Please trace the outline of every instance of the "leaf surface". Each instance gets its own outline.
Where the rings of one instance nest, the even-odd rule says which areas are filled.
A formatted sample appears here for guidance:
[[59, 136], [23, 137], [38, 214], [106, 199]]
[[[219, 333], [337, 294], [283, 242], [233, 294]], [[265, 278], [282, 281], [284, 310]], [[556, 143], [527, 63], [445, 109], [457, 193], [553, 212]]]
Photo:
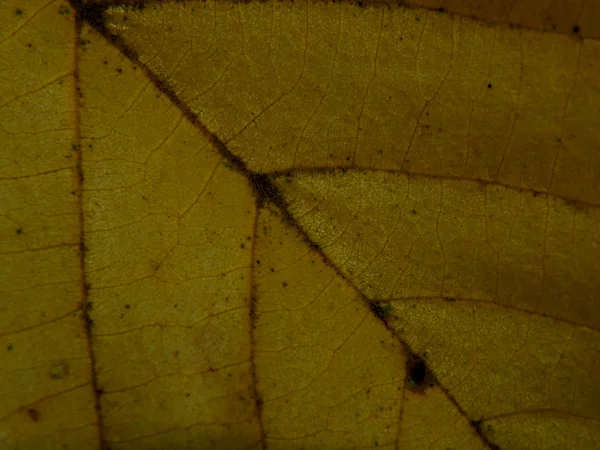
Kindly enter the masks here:
[[1, 111], [0, 221], [2, 313], [0, 317], [1, 365], [0, 448], [101, 448], [105, 449], [220, 448], [438, 448], [443, 449], [596, 448], [600, 443], [600, 315], [598, 308], [600, 262], [600, 159], [599, 2], [522, 2], [509, 8], [505, 3], [424, 1], [401, 5], [372, 2], [151, 2], [147, 4], [13, 1], [3, 4]]

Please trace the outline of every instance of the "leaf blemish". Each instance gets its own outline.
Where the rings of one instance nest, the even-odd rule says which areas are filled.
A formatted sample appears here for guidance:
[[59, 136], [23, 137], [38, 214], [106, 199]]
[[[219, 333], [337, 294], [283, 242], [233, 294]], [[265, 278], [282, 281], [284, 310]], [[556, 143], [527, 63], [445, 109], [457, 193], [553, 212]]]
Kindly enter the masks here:
[[27, 413], [31, 421], [36, 423], [40, 421], [41, 416], [40, 412], [36, 409], [32, 408], [28, 408], [30, 409], [27, 409]]
[[407, 385], [410, 390], [422, 395], [427, 388], [431, 388], [436, 384], [436, 380], [434, 376], [428, 368], [427, 365], [423, 359], [413, 354], [408, 356], [407, 367]]
[[392, 305], [388, 303], [371, 302], [369, 305], [371, 312], [381, 319], [385, 320], [390, 314], [390, 313], [392, 309]]
[[253, 191], [259, 205], [262, 205], [268, 201], [279, 207], [285, 206], [285, 202], [281, 193], [274, 183], [272, 177], [267, 175], [255, 172], [251, 172], [249, 176]]

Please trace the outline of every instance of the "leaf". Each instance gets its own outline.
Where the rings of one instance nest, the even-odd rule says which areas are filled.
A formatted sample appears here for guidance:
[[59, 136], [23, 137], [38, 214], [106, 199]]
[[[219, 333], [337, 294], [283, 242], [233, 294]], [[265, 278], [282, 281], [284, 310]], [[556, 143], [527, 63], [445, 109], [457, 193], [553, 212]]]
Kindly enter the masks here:
[[2, 3], [0, 218], [1, 266], [0, 363], [0, 448], [106, 448], [117, 449], [212, 448], [566, 448], [589, 449], [600, 446], [600, 315], [597, 306], [600, 289], [600, 168], [599, 149], [600, 61], [598, 6], [591, 1], [576, 9], [569, 1], [501, 3], [422, 0], [406, 6], [376, 2], [107, 2], [12, 0]]

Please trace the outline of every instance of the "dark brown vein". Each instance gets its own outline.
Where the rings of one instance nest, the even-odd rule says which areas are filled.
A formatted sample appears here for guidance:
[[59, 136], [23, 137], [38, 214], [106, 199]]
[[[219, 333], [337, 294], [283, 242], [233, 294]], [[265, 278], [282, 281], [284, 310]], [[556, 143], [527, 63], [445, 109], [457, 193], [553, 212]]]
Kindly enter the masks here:
[[256, 200], [255, 213], [252, 236], [251, 258], [250, 281], [250, 300], [249, 304], [250, 338], [250, 372], [252, 383], [251, 389], [255, 403], [256, 412], [259, 428], [261, 444], [263, 450], [267, 449], [265, 432], [262, 417], [262, 409], [263, 401], [261, 396], [258, 391], [256, 363], [255, 359], [256, 355], [256, 344], [255, 333], [257, 318], [256, 304], [257, 300], [256, 285], [254, 273], [255, 263], [254, 265], [255, 257], [257, 236], [258, 224], [258, 217], [261, 209], [260, 200]]
[[89, 299], [89, 290], [90, 286], [88, 282], [85, 267], [85, 256], [87, 249], [85, 242], [83, 195], [83, 187], [84, 179], [82, 153], [80, 144], [81, 140], [80, 121], [80, 104], [81, 90], [79, 81], [79, 45], [77, 45], [84, 22], [81, 5], [72, 5], [77, 12], [74, 24], [76, 40], [73, 44], [73, 88], [72, 93], [73, 115], [73, 138], [72, 147], [78, 149], [75, 153], [75, 171], [76, 193], [78, 202], [79, 242], [79, 255], [81, 298], [79, 308], [82, 314], [83, 327], [85, 331], [88, 356], [90, 367], [90, 375], [94, 398], [94, 407], [96, 414], [99, 448], [102, 450], [106, 449], [106, 443], [104, 435], [104, 429], [102, 421], [100, 397], [102, 391], [98, 385], [98, 379], [96, 369], [96, 360], [93, 345], [92, 321], [90, 314], [92, 304]]
[[515, 186], [507, 183], [470, 177], [454, 175], [441, 175], [400, 170], [395, 169], [375, 168], [363, 168], [349, 165], [341, 167], [322, 166], [304, 167], [282, 170], [278, 170], [267, 173], [273, 177], [288, 177], [294, 174], [333, 174], [337, 172], [345, 173], [351, 171], [358, 173], [369, 173], [373, 172], [382, 173], [386, 173], [394, 175], [405, 175], [409, 177], [417, 177], [441, 181], [445, 180], [477, 183], [483, 186], [494, 186], [503, 187], [511, 190], [530, 194], [535, 197], [541, 196], [545, 196], [561, 200], [568, 205], [578, 209], [585, 207], [596, 208], [600, 207], [600, 203], [594, 203], [571, 198], [566, 196], [545, 191], [536, 190], [531, 188]]

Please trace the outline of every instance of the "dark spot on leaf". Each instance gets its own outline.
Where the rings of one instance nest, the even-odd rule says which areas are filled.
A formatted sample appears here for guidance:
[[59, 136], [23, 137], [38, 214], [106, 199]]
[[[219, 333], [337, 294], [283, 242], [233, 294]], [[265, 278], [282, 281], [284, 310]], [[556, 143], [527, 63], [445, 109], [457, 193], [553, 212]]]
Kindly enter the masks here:
[[130, 309], [130, 305], [128, 304], [126, 304], [125, 307], [126, 309]]
[[10, 344], [7, 346], [7, 350], [9, 351], [12, 351], [14, 348], [12, 344]]
[[15, 11], [15, 13], [18, 17], [19, 16], [23, 14], [23, 10], [19, 8], [18, 7]]
[[489, 90], [490, 89], [492, 88], [492, 84], [490, 83], [489, 82], [487, 86]]
[[370, 302], [369, 304], [369, 308], [373, 314], [374, 314], [381, 319], [386, 319], [389, 315], [392, 308], [392, 306], [388, 303]]
[[429, 370], [425, 361], [418, 356], [412, 354], [408, 356], [407, 367], [407, 385], [410, 390], [420, 394], [423, 394], [426, 389], [432, 387], [436, 384], [436, 380], [433, 374]]
[[288, 284], [285, 280], [283, 283], [282, 281], [282, 285], [284, 288], [288, 286]]
[[118, 67], [117, 66], [116, 70], [118, 73], [122, 73], [122, 68]]
[[580, 27], [576, 25], [572, 28], [572, 30], [574, 34], [578, 34], [580, 31]]
[[35, 422], [39, 422], [41, 416], [40, 412], [36, 409], [32, 408], [28, 408], [30, 409], [27, 409], [27, 413], [31, 421]]
[[420, 359], [415, 359], [417, 360], [413, 361], [409, 368], [409, 380], [413, 383], [418, 386], [422, 384], [425, 379], [427, 369], [424, 361]]
[[240, 246], [241, 249], [244, 249], [245, 248], [245, 244], [243, 243], [241, 243]]
[[103, 5], [86, 3], [85, 5], [81, 0], [73, 0], [72, 5], [77, 10], [79, 18], [80, 18], [86, 21], [97, 31], [101, 34], [107, 35], [106, 21], [105, 18], [105, 13], [107, 6]]
[[257, 202], [260, 206], [269, 201], [282, 208], [285, 204], [282, 194], [275, 185], [272, 178], [268, 175], [256, 172], [250, 172], [249, 177], [254, 193], [257, 199]]
[[16, 231], [17, 234], [21, 234], [23, 233], [23, 229], [21, 228], [17, 228]]

